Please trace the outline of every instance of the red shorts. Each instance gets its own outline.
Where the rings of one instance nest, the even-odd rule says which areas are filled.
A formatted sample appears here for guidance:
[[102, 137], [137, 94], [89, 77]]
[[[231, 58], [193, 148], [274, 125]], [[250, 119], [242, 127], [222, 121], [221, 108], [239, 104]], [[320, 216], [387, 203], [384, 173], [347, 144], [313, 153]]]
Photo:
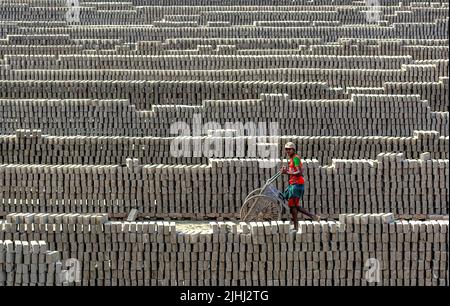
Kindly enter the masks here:
[[291, 207], [299, 207], [300, 198], [292, 198], [288, 200], [288, 206]]

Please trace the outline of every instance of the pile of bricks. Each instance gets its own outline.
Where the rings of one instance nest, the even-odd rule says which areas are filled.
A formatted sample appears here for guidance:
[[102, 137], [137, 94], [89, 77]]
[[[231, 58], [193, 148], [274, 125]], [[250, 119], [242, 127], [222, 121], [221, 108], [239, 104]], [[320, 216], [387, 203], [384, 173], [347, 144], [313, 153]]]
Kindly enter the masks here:
[[[253, 73], [263, 73], [263, 69], [269, 72], [275, 68], [286, 68], [279, 72], [302, 71], [291, 68], [298, 67], [306, 68], [305, 72], [321, 74], [327, 71], [315, 71], [310, 69], [322, 66], [331, 72], [335, 69], [341, 69], [352, 75], [382, 76], [389, 73], [393, 76], [400, 73], [403, 67], [404, 78], [411, 77], [420, 72], [425, 80], [438, 76], [441, 71], [437, 68], [439, 62], [428, 62], [414, 61], [410, 56], [383, 56], [378, 58], [365, 55], [343, 56], [321, 55], [248, 55], [192, 54], [172, 54], [168, 55], [143, 55], [139, 56], [121, 55], [78, 55], [42, 56], [32, 55], [28, 56], [13, 55], [6, 57], [5, 63], [12, 69], [64, 69], [69, 72], [74, 69], [83, 71], [94, 65], [99, 69], [107, 69], [118, 70], [127, 68], [136, 69], [141, 73], [147, 70], [156, 70], [160, 75], [169, 70], [175, 78], [177, 74], [187, 73], [187, 70], [194, 70], [198, 75], [217, 72], [217, 70], [233, 71], [240, 68], [247, 69], [254, 69]], [[200, 45], [203, 54], [207, 49], [212, 48], [217, 51], [218, 46], [214, 49], [211, 45]], [[353, 65], [361, 66], [367, 71], [352, 71]], [[247, 75], [253, 71], [246, 71]], [[24, 71], [30, 73], [33, 71]]]
[[[259, 159], [211, 159], [209, 165], [141, 165], [137, 159], [127, 159], [125, 166], [109, 165], [0, 165], [0, 212], [62, 212], [124, 214], [134, 207], [147, 216], [163, 218], [180, 218], [201, 220], [205, 218], [236, 218], [246, 196], [253, 190], [261, 187], [266, 179], [276, 173], [278, 167], [264, 168], [259, 167], [266, 161]], [[323, 166], [316, 160], [303, 160], [306, 180], [305, 185], [304, 207], [325, 216], [335, 217], [341, 213], [357, 213], [390, 211], [405, 216], [436, 214], [448, 214], [449, 174], [448, 160], [431, 160], [429, 154], [422, 154], [420, 159], [405, 159], [402, 153], [380, 153], [376, 160], [333, 160], [332, 165]], [[283, 190], [287, 183], [279, 179], [275, 184], [279, 190]]]
[[[66, 0], [0, 0], [0, 286], [9, 285], [431, 285], [448, 285], [449, 106], [448, 0], [434, 0], [430, 2], [377, 0], [375, 6], [356, 0], [192, 0], [104, 0], [76, 1], [69, 7]], [[301, 221], [299, 231], [293, 231], [288, 222], [238, 223], [239, 212], [248, 194], [258, 188], [279, 169], [286, 142], [295, 143], [303, 163], [306, 182], [303, 207], [330, 220], [317, 222]], [[281, 192], [287, 185], [284, 179], [274, 184]], [[288, 211], [283, 211], [282, 220], [290, 218]], [[116, 221], [128, 215], [128, 222]], [[402, 219], [395, 221], [392, 212]]]
[[[81, 278], [71, 285], [281, 285], [448, 285], [448, 221], [395, 221], [392, 214], [349, 214], [340, 216], [340, 221], [300, 222], [299, 232], [293, 232], [287, 222], [229, 223], [215, 222], [197, 229], [187, 229], [172, 222], [107, 222], [103, 217], [66, 215], [47, 216], [46, 221], [32, 214], [15, 214], [7, 217], [11, 222], [0, 224], [0, 240], [21, 238], [26, 240], [35, 237], [46, 240], [49, 247], [59, 251], [63, 259], [77, 259], [81, 266]], [[5, 274], [10, 277], [10, 271]]]
[[[44, 134], [63, 135], [121, 136], [154, 136], [163, 137], [178, 136], [173, 130], [179, 122], [190, 129], [182, 133], [192, 132], [192, 118], [199, 117], [201, 125], [212, 121], [226, 129], [238, 129], [239, 135], [245, 135], [245, 129], [250, 125], [262, 124], [266, 128], [276, 124], [276, 135], [343, 136], [399, 136], [406, 137], [412, 135], [415, 130], [434, 130], [444, 136], [448, 136], [449, 122], [448, 112], [432, 112], [427, 102], [420, 99], [419, 95], [377, 95], [355, 94], [348, 100], [295, 100], [284, 94], [261, 94], [261, 99], [239, 100], [205, 100], [202, 106], [187, 106], [175, 105], [153, 106], [150, 112], [137, 110], [135, 105], [126, 100], [0, 100], [0, 110], [5, 121], [0, 127], [0, 132], [10, 134], [19, 129], [40, 129]], [[317, 87], [313, 91], [317, 94], [326, 93]], [[309, 114], [301, 120], [298, 119], [298, 114]], [[52, 112], [52, 121], [44, 115]], [[290, 86], [286, 86], [286, 91], [290, 91]]]
[[[267, 82], [267, 92], [284, 92], [296, 99], [311, 99], [316, 98], [337, 99], [346, 93], [321, 94], [321, 97], [313, 97], [316, 90], [288, 90], [276, 83], [311, 83], [307, 87], [314, 87], [314, 82], [323, 82], [333, 88], [348, 90], [362, 88], [385, 94], [417, 94], [428, 101], [433, 111], [448, 112], [448, 4], [442, 1], [427, 4], [410, 2], [384, 3], [374, 13], [380, 15], [375, 27], [370, 18], [367, 5], [356, 1], [343, 1], [339, 6], [316, 0], [298, 2], [279, 6], [247, 6], [251, 1], [236, 1], [230, 6], [214, 1], [195, 2], [187, 0], [185, 5], [170, 6], [166, 3], [151, 5], [146, 1], [119, 3], [113, 1], [81, 3], [79, 23], [90, 27], [67, 27], [67, 8], [64, 1], [53, 2], [39, 1], [39, 6], [32, 2], [9, 1], [1, 4], [5, 9], [1, 15], [5, 23], [0, 32], [0, 55], [4, 58], [0, 63], [0, 98], [57, 99], [127, 98], [141, 110], [155, 104], [197, 104], [205, 99], [241, 99], [256, 98], [261, 92], [259, 82]], [[151, 81], [193, 81], [193, 85], [168, 84], [152, 86], [140, 82]], [[123, 27], [126, 23], [149, 26]], [[207, 80], [217, 82], [213, 85], [198, 83]], [[170, 86], [168, 91], [160, 90]]]
[[[39, 241], [32, 240], [28, 241], [14, 240], [0, 240], [0, 286], [42, 286], [63, 285], [61, 277], [62, 265], [60, 261], [60, 253], [57, 251], [49, 251], [47, 243], [41, 240]], [[5, 223], [0, 223], [0, 227], [3, 227]]]
[[[303, 37], [289, 38], [223, 38], [218, 37], [214, 38], [188, 38], [168, 39], [163, 42], [140, 42], [136, 44], [136, 50], [131, 50], [129, 54], [195, 54], [199, 52], [198, 45], [206, 45], [211, 46], [210, 52], [216, 53], [220, 49], [219, 46], [232, 46], [235, 50], [235, 54], [252, 54], [256, 55], [269, 54], [302, 54], [306, 55], [311, 54], [337, 56], [348, 56], [356, 54], [361, 55], [386, 57], [403, 56], [404, 63], [410, 63], [408, 57], [418, 61], [423, 60], [431, 61], [439, 66], [439, 70], [443, 76], [448, 75], [444, 68], [448, 65], [448, 56], [444, 53], [449, 49], [444, 40], [410, 39], [404, 39], [388, 40], [369, 38], [339, 38], [334, 44], [328, 44], [326, 40], [322, 38], [307, 38]], [[385, 68], [392, 67], [400, 68], [397, 63], [393, 66], [385, 61], [383, 64]]]
[[[430, 152], [432, 159], [449, 159], [449, 136], [441, 136], [437, 131], [414, 131], [412, 137], [365, 136], [354, 137], [350, 136], [274, 136], [268, 137], [237, 136], [236, 130], [226, 130], [220, 135], [173, 137], [164, 138], [156, 137], [80, 136], [63, 136], [43, 135], [41, 130], [22, 130], [16, 130], [15, 135], [0, 135], [0, 164], [54, 164], [111, 165], [124, 164], [127, 158], [138, 158], [142, 164], [175, 164], [182, 165], [209, 164], [209, 158], [252, 158], [263, 157], [258, 150], [258, 145], [271, 143], [277, 147], [276, 156], [270, 156], [274, 158], [283, 156], [284, 145], [288, 142], [294, 142], [302, 158], [316, 158], [321, 165], [331, 164], [333, 159], [376, 159], [377, 155], [383, 152], [404, 153], [405, 158], [414, 159], [419, 158], [422, 152]], [[207, 143], [216, 144], [221, 149], [213, 150], [205, 155], [203, 148], [207, 148]]]

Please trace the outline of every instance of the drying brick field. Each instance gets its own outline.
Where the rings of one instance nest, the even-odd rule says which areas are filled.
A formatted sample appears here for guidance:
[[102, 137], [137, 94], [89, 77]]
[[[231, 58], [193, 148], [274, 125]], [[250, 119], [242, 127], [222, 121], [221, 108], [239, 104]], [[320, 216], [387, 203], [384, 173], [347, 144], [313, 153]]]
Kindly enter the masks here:
[[[0, 2], [0, 286], [343, 286], [449, 286], [449, 0], [333, 0], [4, 0]], [[288, 162], [283, 146], [292, 141], [302, 159], [305, 181], [304, 208], [321, 216], [320, 222], [301, 217], [298, 231], [293, 230], [289, 211], [283, 208], [278, 219], [243, 222], [241, 210], [247, 198]], [[279, 190], [285, 190], [288, 182], [284, 176], [272, 184]]]

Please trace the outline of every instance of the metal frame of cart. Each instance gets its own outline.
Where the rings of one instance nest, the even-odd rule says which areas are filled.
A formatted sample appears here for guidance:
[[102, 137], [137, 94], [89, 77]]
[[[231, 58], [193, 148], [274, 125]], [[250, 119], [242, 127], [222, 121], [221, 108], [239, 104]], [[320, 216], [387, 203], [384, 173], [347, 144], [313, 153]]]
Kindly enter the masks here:
[[245, 222], [256, 221], [263, 221], [280, 220], [284, 210], [288, 211], [289, 209], [285, 201], [283, 194], [275, 187], [274, 183], [281, 175], [280, 171], [267, 180], [263, 187], [253, 190], [246, 198], [240, 212], [240, 219]]

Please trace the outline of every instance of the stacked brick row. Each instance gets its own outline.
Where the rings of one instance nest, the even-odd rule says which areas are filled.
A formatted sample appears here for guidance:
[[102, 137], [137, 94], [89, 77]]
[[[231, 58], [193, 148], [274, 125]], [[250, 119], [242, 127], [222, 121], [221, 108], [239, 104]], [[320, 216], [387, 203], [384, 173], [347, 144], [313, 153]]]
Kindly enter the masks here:
[[[370, 56], [361, 56], [357, 55], [349, 56], [307, 55], [265, 55], [261, 56], [243, 55], [210, 55], [206, 54], [196, 55], [143, 55], [139, 56], [108, 54], [104, 55], [75, 54], [55, 56], [45, 55], [41, 56], [17, 55], [5, 56], [5, 63], [12, 69], [91, 69], [93, 65], [98, 69], [126, 69], [159, 70], [212, 70], [249, 69], [265, 69], [298, 67], [307, 68], [321, 67], [329, 69], [350, 69], [357, 66], [363, 69], [400, 69], [403, 65], [414, 64], [410, 56], [388, 56], [377, 58]], [[409, 73], [413, 74], [416, 67], [412, 66]]]
[[[174, 80], [185, 81], [192, 80], [203, 81], [207, 80], [216, 81], [255, 81], [314, 82], [328, 82], [331, 87], [381, 87], [387, 82], [412, 82], [416, 81], [415, 77], [420, 73], [422, 82], [438, 82], [440, 73], [436, 64], [426, 64], [415, 64], [405, 65], [401, 68], [390, 69], [386, 68], [382, 69], [367, 68], [362, 70], [327, 68], [320, 70], [310, 67], [295, 69], [281, 67], [275, 68], [260, 68], [242, 71], [235, 68], [219, 70], [210, 68], [202, 69], [169, 69], [161, 70], [142, 68], [131, 70], [124, 69], [125, 66], [108, 71], [104, 68], [93, 70], [84, 68], [80, 69], [48, 70], [39, 67], [32, 70], [28, 69], [6, 70], [2, 71], [5, 80], [26, 80], [30, 79], [39, 80], [84, 80], [131, 80], [135, 79], [148, 80]], [[24, 67], [28, 66], [25, 62]]]
[[[193, 1], [186, 2], [184, 5], [177, 2], [172, 7], [163, 2], [156, 5], [151, 5], [145, 1], [141, 1], [140, 6], [136, 3], [97, 3], [93, 1], [86, 5], [82, 5], [81, 24], [93, 25], [98, 24], [116, 25], [129, 24], [150, 24], [159, 25], [156, 20], [163, 20], [173, 27], [170, 21], [181, 19], [172, 17], [166, 22], [165, 17], [184, 15], [191, 16], [191, 19], [196, 21], [195, 26], [213, 24], [220, 22], [232, 25], [249, 25], [260, 20], [290, 20], [329, 21], [342, 20], [342, 24], [363, 24], [367, 18], [367, 5], [356, 1], [350, 1], [343, 3], [343, 7], [336, 8], [337, 3], [330, 4], [324, 1], [298, 2], [294, 3], [287, 1], [269, 2], [270, 7], [264, 7], [262, 3], [254, 0], [251, 4], [247, 1], [237, 2], [231, 1], [230, 6], [220, 2], [212, 3]], [[442, 2], [436, 2], [427, 6], [414, 6], [410, 3], [404, 3], [405, 6], [395, 6], [384, 2], [382, 9], [383, 20], [390, 23], [432, 22], [437, 19], [446, 17], [446, 7], [442, 6]], [[39, 1], [45, 6], [53, 5], [55, 9], [45, 15], [36, 14], [36, 4], [18, 6], [10, 3], [3, 5], [5, 11], [1, 16], [7, 20], [15, 20], [15, 15], [23, 16], [28, 21], [64, 21], [66, 16], [66, 6], [64, 1], [51, 2]], [[280, 10], [277, 5], [284, 5]], [[382, 5], [378, 1], [376, 5]], [[247, 5], [253, 5], [250, 9]]]
[[8, 24], [0, 30], [0, 34], [4, 39], [8, 35], [42, 35], [59, 35], [63, 33], [69, 35], [72, 39], [81, 40], [91, 37], [106, 37], [131, 43], [136, 43], [140, 41], [163, 41], [167, 39], [211, 37], [209, 38], [226, 38], [231, 39], [237, 37], [257, 38], [268, 37], [291, 38], [289, 37], [321, 38], [328, 42], [336, 41], [341, 38], [382, 39], [380, 40], [393, 39], [448, 39], [448, 19], [436, 19], [436, 22], [424, 23], [395, 23], [387, 27], [375, 27], [369, 23], [365, 23], [352, 26], [322, 26], [300, 27], [271, 27], [239, 26], [220, 26], [215, 25], [203, 27], [174, 27], [170, 28], [164, 27], [124, 27], [120, 25], [113, 27], [92, 27], [80, 29], [75, 27], [66, 27], [64, 23], [56, 22], [54, 27], [45, 27], [46, 23], [40, 22], [41, 27], [32, 27], [25, 23], [23, 27], [15, 24]]
[[[48, 55], [83, 54], [90, 54], [95, 45], [95, 53], [99, 55], [127, 55], [131, 56], [144, 55], [195, 55], [199, 54], [222, 55], [230, 54], [245, 55], [287, 55], [356, 56], [374, 56], [391, 57], [395, 56], [404, 57], [409, 57], [413, 60], [438, 60], [440, 65], [448, 66], [448, 40], [410, 39], [385, 40], [379, 39], [342, 38], [333, 43], [327, 42], [320, 38], [187, 38], [169, 39], [161, 41], [140, 41], [133, 44], [126, 44], [120, 39], [105, 39], [93, 42], [88, 40], [73, 40], [67, 35], [37, 35], [32, 39], [25, 35], [9, 35], [4, 40], [0, 39], [0, 55], [6, 55], [10, 64], [20, 54], [22, 59], [27, 60], [27, 64], [23, 69], [31, 69], [37, 63], [40, 67], [44, 66], [43, 60], [51, 64], [48, 68], [55, 68], [57, 64], [56, 58]], [[399, 68], [398, 64], [384, 61], [383, 67], [393, 66]], [[39, 48], [29, 48], [30, 44], [39, 45]], [[31, 55], [40, 56], [41, 61], [38, 61], [39, 57], [35, 57], [31, 61]], [[440, 70], [444, 75], [448, 75], [448, 70]], [[58, 40], [49, 44], [49, 41]], [[110, 50], [114, 48], [114, 53]], [[19, 65], [18, 60], [15, 65]]]
[[[15, 80], [19, 81], [34, 80], [41, 82], [47, 80], [72, 80], [76, 82], [95, 81], [100, 82], [118, 80], [125, 82], [129, 80], [158, 81], [176, 81], [185, 82], [190, 80], [201, 82], [209, 81], [222, 82], [226, 81], [237, 82], [304, 82], [308, 83], [321, 82], [337, 88], [344, 88], [347, 92], [353, 88], [362, 88], [375, 89], [382, 94], [394, 94], [400, 92], [412, 95], [418, 95], [429, 102], [432, 111], [448, 111], [448, 77], [442, 77], [435, 64], [406, 65], [400, 69], [365, 69], [361, 70], [329, 69], [304, 68], [300, 69], [279, 68], [243, 70], [140, 70], [107, 70], [67, 70], [1, 70], [0, 74], [4, 80]], [[417, 82], [417, 75], [421, 75], [421, 81]]]
[[[383, 85], [383, 93], [390, 94], [401, 92], [405, 94], [412, 95], [419, 95], [423, 99], [429, 101], [432, 110], [437, 111], [444, 112], [448, 112], [449, 108], [448, 99], [449, 101], [449, 81], [448, 77], [439, 77], [439, 81], [435, 82], [385, 82]], [[448, 62], [446, 68], [448, 70]]]
[[[133, 207], [147, 216], [162, 218], [180, 218], [201, 220], [205, 218], [236, 218], [247, 194], [259, 187], [278, 170], [279, 164], [260, 159], [211, 159], [209, 165], [140, 165], [138, 160], [128, 159], [126, 166], [108, 165], [0, 165], [0, 212], [108, 213], [112, 215], [128, 213]], [[425, 152], [420, 159], [405, 159], [402, 153], [382, 153], [374, 160], [334, 160], [331, 166], [321, 166], [317, 160], [303, 160], [306, 180], [303, 207], [325, 216], [335, 216], [341, 213], [356, 213], [392, 211], [403, 216], [422, 216], [430, 214], [448, 214], [449, 176], [448, 160], [434, 160]], [[280, 179], [275, 184], [279, 191], [286, 187], [286, 181]]]
[[[271, 158], [283, 156], [284, 145], [288, 142], [294, 142], [300, 155], [304, 158], [315, 158], [323, 165], [332, 163], [332, 159], [376, 159], [377, 155], [383, 152], [391, 152], [404, 153], [405, 158], [416, 159], [420, 157], [421, 152], [429, 152], [432, 159], [449, 159], [449, 136], [442, 136], [436, 131], [414, 131], [413, 137], [362, 136], [358, 137], [344, 136], [337, 137], [329, 136], [272, 136], [266, 139], [247, 136], [238, 137], [235, 130], [212, 131], [213, 135], [194, 137], [171, 138], [147, 137], [59, 136], [42, 135], [41, 130], [17, 130], [15, 135], [0, 135], [0, 164], [50, 164], [115, 165], [124, 164], [127, 158], [138, 158], [142, 164], [183, 164], [187, 165], [202, 164], [208, 164], [210, 158], [252, 158], [263, 157], [258, 150], [258, 146], [270, 143], [278, 148], [277, 155]], [[213, 150], [214, 143], [219, 149]], [[200, 144], [196, 150], [196, 143]]]
[[275, 37], [286, 38], [290, 37], [323, 38], [329, 42], [345, 37], [353, 37], [377, 39], [394, 39], [398, 38], [409, 39], [448, 39], [448, 19], [437, 19], [436, 21], [427, 23], [395, 23], [388, 26], [378, 27], [370, 23], [342, 26], [278, 27], [234, 26], [219, 26], [213, 22], [212, 26], [198, 27], [144, 27], [140, 26], [126, 27], [118, 25], [113, 28], [109, 27], [88, 27], [80, 29], [76, 27], [57, 26], [53, 27], [18, 27], [14, 25], [4, 28], [0, 34], [3, 38], [7, 35], [21, 35], [25, 34], [32, 35], [50, 35], [63, 33], [68, 34], [74, 39], [86, 39], [86, 37], [107, 37], [111, 39], [121, 39], [127, 42], [134, 43], [141, 41], [172, 39], [183, 37], [187, 38], [216, 37], [228, 38], [241, 37], [255, 38], [260, 37]]
[[112, 80], [100, 81], [90, 80], [84, 81], [54, 80], [37, 81], [33, 80], [21, 81], [0, 80], [0, 99], [13, 99], [17, 101], [31, 99], [45, 107], [51, 107], [51, 103], [44, 100], [65, 99], [77, 99], [90, 100], [105, 99], [109, 100], [126, 99], [133, 106], [140, 110], [151, 110], [153, 105], [185, 105], [190, 106], [201, 105], [204, 100], [215, 100], [220, 99], [233, 100], [258, 99], [261, 94], [276, 92], [288, 93], [292, 98], [305, 99], [328, 99], [332, 100], [349, 98], [342, 88], [332, 88], [324, 82], [278, 82], [244, 81], [152, 81], [130, 80], [126, 81]]
[[[350, 100], [293, 100], [288, 95], [276, 94], [262, 94], [258, 100], [225, 100], [205, 101], [202, 106], [178, 105], [152, 105], [152, 111], [140, 111], [126, 100], [24, 100], [20, 99], [0, 100], [0, 109], [4, 121], [0, 126], [0, 133], [12, 134], [18, 129], [39, 129], [45, 134], [57, 135], [114, 136], [145, 136], [170, 137], [182, 135], [186, 136], [193, 135], [194, 120], [199, 120], [200, 125], [212, 122], [224, 129], [237, 129], [240, 135], [266, 136], [273, 135], [344, 136], [411, 136], [415, 130], [434, 130], [444, 136], [448, 136], [448, 112], [432, 112], [428, 103], [417, 96], [362, 94], [353, 94]], [[318, 82], [311, 91], [302, 86], [298, 87], [299, 92], [313, 92], [318, 95], [334, 92], [323, 87]], [[249, 126], [261, 125], [266, 129], [276, 129], [269, 134], [260, 135], [251, 130], [244, 132]], [[176, 91], [169, 94], [174, 96], [182, 92], [182, 86]], [[134, 95], [145, 95], [139, 91], [134, 91]], [[215, 91], [219, 92], [223, 87], [218, 85]], [[189, 98], [195, 99], [196, 94], [192, 93]], [[86, 82], [84, 89], [90, 88]], [[183, 96], [189, 97], [189, 94], [183, 93]], [[237, 93], [230, 88], [230, 93]], [[299, 119], [299, 114], [306, 114]], [[172, 103], [177, 101], [169, 98]], [[40, 92], [41, 97], [46, 92]], [[287, 87], [295, 90], [294, 86]], [[111, 94], [104, 91], [106, 96]], [[47, 117], [50, 112], [52, 117]]]
[[[60, 252], [56, 251], [49, 251], [47, 243], [41, 240], [37, 241], [30, 237], [31, 241], [13, 240], [4, 240], [0, 239], [0, 286], [43, 286], [62, 285], [61, 273], [62, 269], [62, 265], [60, 261]], [[0, 229], [4, 227], [6, 223], [0, 223]]]
[[40, 214], [12, 214], [8, 216], [9, 222], [0, 224], [0, 240], [20, 239], [25, 241], [37, 238], [47, 240], [48, 246], [59, 251], [63, 260], [74, 259], [81, 263], [80, 276], [72, 285], [125, 285], [129, 286], [142, 285], [274, 285], [385, 285], [424, 286], [439, 285], [448, 286], [449, 281], [448, 266], [448, 221], [394, 221], [392, 214], [374, 214], [340, 215], [340, 221], [300, 222], [299, 231], [293, 232], [288, 223], [280, 221], [249, 223], [233, 223], [211, 222], [210, 226], [197, 229], [184, 229], [173, 222], [110, 222], [99, 216], [64, 214]]
[[[238, 54], [253, 54], [257, 55], [270, 54], [326, 55], [354, 56], [356, 53], [360, 56], [411, 56], [412, 60], [448, 59], [448, 44], [446, 39], [439, 40], [419, 39], [398, 39], [394, 40], [349, 38], [339, 38], [336, 42], [330, 43], [325, 41], [321, 38], [241, 38], [190, 38], [168, 39], [162, 42], [148, 41], [144, 41], [136, 43], [136, 49], [128, 50], [122, 50], [123, 53], [116, 54], [141, 54], [194, 54], [202, 52], [207, 52], [207, 54], [222, 54], [221, 52], [228, 52], [232, 51]], [[99, 50], [100, 54], [110, 54], [110, 52]], [[199, 46], [209, 46], [207, 49], [203, 48], [199, 48]], [[229, 50], [230, 46], [236, 50]]]

